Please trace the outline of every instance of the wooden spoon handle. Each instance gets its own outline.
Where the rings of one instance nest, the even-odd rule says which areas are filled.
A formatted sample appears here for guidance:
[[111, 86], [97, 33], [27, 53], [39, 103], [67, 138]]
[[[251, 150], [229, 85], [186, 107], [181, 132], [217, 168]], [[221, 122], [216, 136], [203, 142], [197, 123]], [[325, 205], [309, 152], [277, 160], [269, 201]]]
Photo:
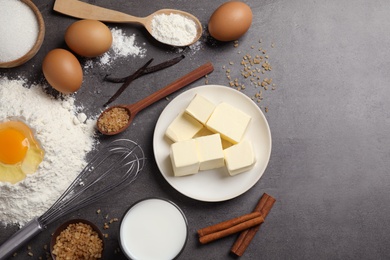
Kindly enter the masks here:
[[133, 22], [137, 23], [144, 24], [145, 20], [144, 18], [137, 17], [130, 15], [117, 11], [97, 6], [87, 3], [76, 0], [56, 0], [53, 9], [58, 12], [67, 15], [78, 18], [85, 19], [91, 19], [106, 22], [125, 23], [129, 23]]
[[131, 112], [132, 119], [138, 112], [159, 100], [176, 91], [184, 87], [202, 77], [210, 73], [214, 70], [212, 63], [208, 62], [203, 65], [192, 71], [180, 78], [163, 88], [157, 91], [149, 96], [138, 102], [127, 106], [127, 107]]

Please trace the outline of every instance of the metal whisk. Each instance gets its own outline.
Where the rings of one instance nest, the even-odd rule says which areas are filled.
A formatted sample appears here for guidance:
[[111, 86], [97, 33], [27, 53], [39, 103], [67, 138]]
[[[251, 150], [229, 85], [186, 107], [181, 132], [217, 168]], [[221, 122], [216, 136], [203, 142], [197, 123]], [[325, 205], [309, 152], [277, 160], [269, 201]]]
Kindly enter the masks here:
[[119, 139], [112, 142], [99, 151], [87, 165], [55, 203], [41, 216], [33, 219], [0, 246], [0, 260], [5, 259], [9, 256], [21, 246], [27, 242], [50, 224], [59, 218], [71, 212], [86, 206], [106, 196], [108, 192], [114, 189], [122, 189], [134, 181], [144, 166], [145, 158], [142, 148], [136, 143], [127, 139]]

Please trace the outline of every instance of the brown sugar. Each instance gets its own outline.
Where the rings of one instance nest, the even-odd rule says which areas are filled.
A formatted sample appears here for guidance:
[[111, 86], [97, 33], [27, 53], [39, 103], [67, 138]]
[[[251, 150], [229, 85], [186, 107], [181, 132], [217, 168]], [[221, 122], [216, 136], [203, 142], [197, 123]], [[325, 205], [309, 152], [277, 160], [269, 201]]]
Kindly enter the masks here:
[[103, 241], [99, 238], [98, 233], [94, 231], [90, 225], [82, 223], [74, 223], [76, 224], [71, 224], [57, 236], [55, 244], [53, 248], [53, 253], [56, 257], [57, 260], [66, 259], [100, 259], [102, 256], [103, 245]]
[[115, 132], [118, 131], [127, 125], [130, 119], [130, 116], [128, 112], [125, 108], [116, 107], [111, 109], [104, 112], [97, 122], [99, 129], [107, 133]]

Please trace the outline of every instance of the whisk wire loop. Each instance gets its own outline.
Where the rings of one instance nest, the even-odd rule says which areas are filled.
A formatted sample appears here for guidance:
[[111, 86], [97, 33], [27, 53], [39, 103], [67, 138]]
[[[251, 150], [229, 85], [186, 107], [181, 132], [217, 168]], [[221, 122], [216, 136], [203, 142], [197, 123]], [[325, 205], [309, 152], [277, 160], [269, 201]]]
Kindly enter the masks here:
[[143, 169], [145, 162], [145, 156], [141, 147], [133, 141], [126, 139], [119, 139], [112, 142], [96, 154], [80, 173], [77, 177], [52, 206], [38, 219], [43, 226], [46, 226], [64, 215], [84, 207], [104, 197], [109, 192], [114, 189], [124, 188], [135, 180], [138, 176], [139, 172]]

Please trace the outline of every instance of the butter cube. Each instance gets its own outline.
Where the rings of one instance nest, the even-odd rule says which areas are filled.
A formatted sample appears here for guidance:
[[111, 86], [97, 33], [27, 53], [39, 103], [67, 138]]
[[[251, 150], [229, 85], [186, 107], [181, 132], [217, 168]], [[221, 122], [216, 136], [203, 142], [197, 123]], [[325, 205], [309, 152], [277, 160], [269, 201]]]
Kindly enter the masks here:
[[243, 141], [224, 150], [225, 162], [227, 168], [230, 175], [233, 176], [246, 171], [252, 169], [256, 162], [255, 155], [251, 144], [248, 140], [243, 140]]
[[215, 105], [210, 101], [204, 97], [198, 94], [196, 94], [188, 106], [185, 111], [187, 113], [204, 125], [205, 125], [207, 121], [213, 112], [215, 108]]
[[204, 126], [195, 119], [189, 115], [184, 112], [181, 112], [171, 123], [168, 127], [165, 133], [166, 136], [174, 142], [177, 142], [187, 140], [193, 138], [203, 127]]
[[197, 143], [193, 138], [188, 140], [182, 141], [171, 144], [170, 154], [174, 175], [175, 176], [182, 176], [194, 174], [198, 172], [200, 163], [198, 153]]
[[[194, 137], [194, 138], [198, 137], [211, 135], [215, 134], [215, 133], [205, 127], [203, 127]], [[220, 137], [222, 144], [222, 149], [225, 149], [233, 145], [233, 144], [224, 139]]]
[[198, 146], [199, 157], [200, 163], [200, 170], [208, 170], [218, 168], [224, 166], [224, 155], [220, 135], [218, 134], [211, 135], [194, 138], [197, 142]]
[[216, 133], [220, 133], [223, 138], [232, 143], [235, 144], [239, 143], [242, 139], [247, 128], [250, 122], [251, 118], [250, 116], [238, 109], [226, 103], [222, 102], [223, 103], [218, 104], [206, 124], [207, 128]]

